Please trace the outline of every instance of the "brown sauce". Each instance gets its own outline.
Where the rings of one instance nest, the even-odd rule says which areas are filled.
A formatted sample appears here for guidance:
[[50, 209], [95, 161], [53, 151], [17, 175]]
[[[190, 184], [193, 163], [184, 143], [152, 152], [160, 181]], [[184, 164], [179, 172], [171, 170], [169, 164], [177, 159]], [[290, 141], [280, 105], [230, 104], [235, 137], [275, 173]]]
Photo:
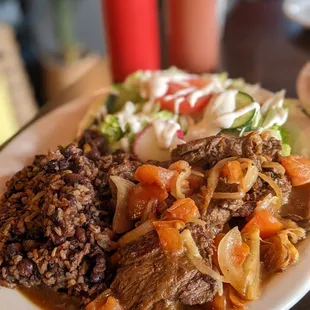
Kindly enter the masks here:
[[285, 205], [283, 206], [281, 210], [281, 214], [282, 216], [289, 215], [296, 215], [301, 217], [305, 219], [309, 219], [310, 217], [310, 183], [305, 185], [293, 187], [289, 198], [289, 202]]
[[18, 287], [18, 291], [22, 294], [34, 304], [41, 309], [48, 310], [78, 310], [82, 308], [80, 308], [78, 299], [71, 297], [64, 293], [58, 293], [48, 288], [39, 286], [41, 287], [33, 287], [29, 288], [23, 287]]

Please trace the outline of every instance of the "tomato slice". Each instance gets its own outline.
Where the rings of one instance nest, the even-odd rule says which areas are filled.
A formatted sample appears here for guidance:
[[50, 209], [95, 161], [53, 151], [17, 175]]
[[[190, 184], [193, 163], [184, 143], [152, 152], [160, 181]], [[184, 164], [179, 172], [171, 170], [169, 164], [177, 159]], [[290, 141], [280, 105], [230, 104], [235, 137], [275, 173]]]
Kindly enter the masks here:
[[[169, 100], [165, 100], [165, 96], [174, 94], [177, 92], [190, 87], [195, 87], [196, 89], [200, 89], [208, 84], [208, 82], [204, 80], [196, 78], [197, 79], [185, 80], [184, 83], [169, 82], [168, 91], [163, 97], [157, 98], [160, 104], [162, 109], [168, 110], [174, 112], [175, 112], [175, 103], [177, 99], [181, 97], [176, 97]], [[212, 95], [201, 96], [203, 97], [198, 98], [194, 106], [191, 106], [188, 100], [188, 95], [183, 96], [184, 100], [179, 104], [179, 113], [183, 114], [187, 114], [199, 112], [203, 110], [203, 109], [209, 101]]]

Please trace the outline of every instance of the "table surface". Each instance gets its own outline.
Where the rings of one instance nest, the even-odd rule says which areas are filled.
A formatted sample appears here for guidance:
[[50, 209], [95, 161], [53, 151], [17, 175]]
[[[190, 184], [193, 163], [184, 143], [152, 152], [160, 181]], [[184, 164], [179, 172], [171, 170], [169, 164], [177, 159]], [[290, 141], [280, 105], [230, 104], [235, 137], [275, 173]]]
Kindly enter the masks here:
[[225, 70], [233, 77], [243, 77], [249, 82], [254, 83], [259, 82], [263, 87], [275, 91], [285, 88], [288, 96], [296, 96], [295, 84], [297, 75], [300, 69], [310, 58], [310, 31], [305, 30], [299, 25], [285, 17], [282, 8], [282, 0], [258, 0], [256, 1], [239, 2], [228, 15], [222, 45], [222, 60], [221, 69]]
[[[231, 77], [242, 77], [249, 82], [254, 83], [259, 82], [265, 88], [275, 91], [283, 89], [287, 89], [287, 95], [292, 97], [296, 96], [295, 84], [297, 75], [303, 64], [310, 59], [310, 32], [291, 21], [287, 20], [282, 11], [282, 0], [259, 0], [255, 1], [239, 1], [228, 16], [222, 43], [222, 59], [220, 70], [228, 71]], [[51, 107], [67, 102], [70, 97], [70, 89], [77, 88], [81, 85], [82, 81], [79, 81], [61, 94], [54, 101], [45, 108], [45, 113]], [[291, 310], [306, 310], [310, 309], [310, 293], [309, 293]], [[92, 68], [82, 79], [89, 79], [96, 75], [97, 68]], [[107, 70], [108, 79], [109, 74]]]

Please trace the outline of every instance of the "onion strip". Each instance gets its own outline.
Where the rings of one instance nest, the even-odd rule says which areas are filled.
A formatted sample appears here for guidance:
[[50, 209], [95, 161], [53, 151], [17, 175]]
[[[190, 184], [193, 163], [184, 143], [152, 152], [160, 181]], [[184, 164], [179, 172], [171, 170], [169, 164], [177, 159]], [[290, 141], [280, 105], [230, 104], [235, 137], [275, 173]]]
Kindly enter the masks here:
[[204, 193], [204, 198], [203, 202], [201, 206], [201, 214], [203, 217], [206, 213], [208, 207], [213, 195], [218, 183], [219, 177], [221, 170], [226, 162], [231, 161], [236, 159], [238, 157], [230, 157], [222, 160], [217, 163], [214, 167], [209, 170], [207, 178], [207, 185], [206, 189]]
[[147, 220], [147, 221], [143, 223], [139, 226], [132, 230], [127, 233], [118, 240], [118, 243], [121, 247], [129, 243], [138, 239], [142, 236], [155, 229], [154, 228], [154, 227], [151, 220]]
[[190, 230], [186, 229], [181, 233], [181, 237], [184, 245], [186, 249], [186, 254], [189, 259], [195, 267], [198, 270], [202, 273], [208, 275], [215, 280], [221, 282], [227, 282], [225, 278], [205, 263], [199, 252], [199, 250], [192, 236]]
[[235, 263], [233, 259], [233, 255], [235, 246], [242, 246], [242, 239], [241, 234], [237, 226], [236, 226], [227, 233], [221, 240], [218, 246], [217, 252], [219, 265], [221, 271], [224, 276], [229, 282], [239, 293], [244, 294], [245, 290], [246, 276], [241, 265]]
[[154, 213], [153, 210], [155, 201], [153, 200], [149, 200], [144, 210], [142, 215], [141, 222], [142, 223], [148, 220], [149, 218], [150, 220], [150, 216], [153, 215], [153, 219], [155, 219], [156, 218]]
[[280, 163], [276, 162], [272, 162], [268, 161], [270, 162], [265, 162], [262, 164], [262, 168], [273, 169], [277, 170], [281, 175], [284, 175], [285, 173], [285, 169]]
[[[260, 292], [260, 242], [259, 231], [258, 229], [254, 229], [248, 233], [241, 234], [237, 226], [232, 229], [223, 237], [218, 246], [218, 260], [220, 269], [224, 276], [229, 282], [238, 292], [240, 294], [247, 299], [252, 300], [258, 296]], [[243, 264], [238, 263], [234, 260], [236, 247], [242, 246], [243, 242], [247, 244], [251, 252], [247, 255]]]
[[278, 185], [269, 177], [262, 173], [258, 173], [259, 177], [264, 180], [264, 181], [270, 185], [270, 186], [274, 191], [278, 199], [277, 198], [277, 202], [276, 200], [278, 211], [281, 208], [283, 199], [282, 197], [282, 193]]
[[135, 185], [134, 183], [118, 176], [111, 176], [110, 179], [115, 185], [117, 189], [117, 199], [115, 211], [113, 219], [112, 226], [113, 230], [117, 233], [124, 233], [130, 230], [133, 226], [133, 221], [129, 218], [127, 204], [129, 193]]
[[245, 243], [249, 246], [250, 250], [250, 255], [248, 255], [243, 265], [243, 270], [246, 275], [245, 298], [249, 300], [254, 300], [259, 296], [260, 292], [261, 279], [260, 278], [261, 273], [260, 258], [260, 238], [259, 233], [260, 233], [258, 229], [254, 229], [248, 233], [242, 234], [242, 238]]
[[263, 198], [264, 199], [258, 202], [256, 207], [254, 210], [255, 213], [260, 211], [262, 210], [266, 210], [271, 214], [278, 217], [278, 213], [279, 209], [278, 210], [279, 205], [277, 203], [278, 199], [276, 196], [272, 196], [272, 195], [270, 192], [268, 195]]
[[228, 281], [221, 275], [215, 271], [209, 266], [205, 263], [203, 259], [192, 255], [188, 253], [187, 254], [188, 257], [192, 263], [196, 268], [198, 270], [202, 273], [208, 275], [215, 280], [218, 281], [225, 283], [228, 283]]
[[203, 227], [204, 228], [206, 227], [207, 223], [204, 221], [198, 218], [194, 217], [192, 218], [188, 221], [186, 222], [197, 224]]
[[241, 163], [244, 163], [248, 166], [246, 167], [247, 171], [242, 182], [244, 186], [244, 191], [247, 192], [251, 189], [256, 182], [257, 180], [258, 174], [258, 170], [256, 166], [252, 160], [244, 158], [241, 158], [237, 160]]
[[[217, 281], [218, 290], [218, 294], [219, 296], [223, 296], [224, 292], [224, 286], [222, 281], [218, 281], [217, 279], [216, 283]], [[214, 267], [214, 271], [218, 273], [219, 275], [220, 273], [220, 272], [214, 265], [213, 269]]]
[[204, 174], [202, 172], [195, 170], [191, 170], [191, 175], [192, 175], [204, 178]]
[[191, 168], [187, 163], [187, 165], [178, 175], [176, 179], [173, 183], [171, 187], [171, 195], [177, 199], [182, 199], [186, 197], [182, 190], [182, 186], [185, 180], [190, 176], [191, 172]]

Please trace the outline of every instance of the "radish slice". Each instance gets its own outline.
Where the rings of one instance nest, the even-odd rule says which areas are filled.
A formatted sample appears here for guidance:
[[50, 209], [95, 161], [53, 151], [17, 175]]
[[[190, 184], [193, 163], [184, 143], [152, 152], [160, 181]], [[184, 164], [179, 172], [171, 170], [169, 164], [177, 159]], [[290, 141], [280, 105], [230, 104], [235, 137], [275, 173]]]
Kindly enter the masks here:
[[177, 136], [180, 140], [184, 140], [184, 135], [182, 130], [180, 128], [177, 132]]
[[[133, 145], [133, 152], [141, 161], [154, 160], [161, 161], [165, 161], [170, 160], [170, 149], [163, 149], [158, 146], [157, 140], [154, 128], [152, 125], [147, 126], [136, 138]], [[182, 130], [179, 130], [175, 139], [177, 140], [177, 144], [182, 143], [182, 139], [181, 141], [179, 137], [181, 131], [183, 136]]]

